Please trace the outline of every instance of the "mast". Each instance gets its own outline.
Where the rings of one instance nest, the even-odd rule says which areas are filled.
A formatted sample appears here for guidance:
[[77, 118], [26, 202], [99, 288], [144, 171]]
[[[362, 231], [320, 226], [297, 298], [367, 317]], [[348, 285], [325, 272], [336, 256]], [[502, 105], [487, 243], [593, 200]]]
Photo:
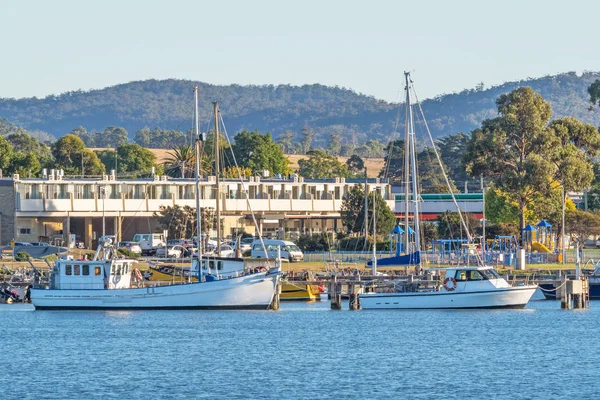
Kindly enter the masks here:
[[200, 200], [200, 141], [202, 141], [202, 136], [199, 131], [198, 104], [198, 86], [194, 86], [194, 90], [195, 110], [194, 114], [195, 120], [195, 136], [194, 140], [195, 152], [195, 179], [196, 201], [196, 226], [198, 249], [198, 276], [200, 282], [200, 278], [202, 269], [202, 247], [201, 223]]
[[405, 165], [404, 169], [405, 193], [405, 245], [404, 249], [406, 254], [409, 254], [410, 237], [409, 236], [409, 213], [410, 209], [409, 205], [410, 187], [410, 135], [410, 127], [411, 109], [409, 85], [409, 74], [405, 72], [406, 88], [406, 101], [405, 99], [406, 106], [405, 129], [404, 151]]
[[219, 130], [218, 107], [218, 102], [213, 102], [215, 125], [214, 144], [215, 164], [216, 186], [216, 209], [217, 251], [217, 256], [220, 257], [221, 255], [220, 249], [221, 245], [221, 236], [220, 213], [220, 169], [219, 146]]
[[373, 240], [374, 238], [373, 247], [373, 251], [372, 270], [372, 274], [375, 275], [376, 273], [377, 268], [376, 247], [376, 190], [373, 190], [373, 214], [372, 218], [373, 222]]
[[364, 207], [365, 212], [364, 215], [364, 229], [365, 235], [364, 246], [364, 250], [365, 252], [368, 248], [368, 186], [367, 169], [365, 166], [365, 186]]
[[[414, 208], [414, 213], [413, 217], [415, 240], [415, 247], [416, 251], [421, 251], [420, 242], [419, 213], [418, 198], [417, 167], [416, 150], [413, 114], [412, 113], [412, 107], [408, 107], [410, 119], [409, 117], [410, 130], [409, 130], [411, 141], [410, 152], [411, 150], [412, 174], [412, 185]], [[410, 79], [410, 73], [405, 72], [407, 82], [408, 94], [408, 98], [410, 101], [410, 91], [411, 87], [409, 86], [412, 82]]]

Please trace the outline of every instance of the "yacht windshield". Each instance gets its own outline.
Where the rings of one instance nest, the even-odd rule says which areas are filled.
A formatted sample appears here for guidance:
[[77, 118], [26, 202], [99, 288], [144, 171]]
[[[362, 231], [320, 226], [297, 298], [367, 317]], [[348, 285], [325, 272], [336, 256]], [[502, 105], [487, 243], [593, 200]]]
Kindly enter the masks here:
[[486, 279], [499, 279], [500, 277], [500, 276], [495, 270], [491, 269], [487, 269], [479, 271]]

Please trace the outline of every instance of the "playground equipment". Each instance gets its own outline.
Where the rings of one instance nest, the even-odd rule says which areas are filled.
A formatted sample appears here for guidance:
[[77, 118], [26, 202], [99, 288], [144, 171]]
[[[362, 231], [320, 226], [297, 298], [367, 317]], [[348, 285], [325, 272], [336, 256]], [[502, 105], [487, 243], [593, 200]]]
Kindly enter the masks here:
[[432, 249], [432, 253], [439, 263], [448, 264], [453, 264], [459, 262], [468, 255], [468, 249], [464, 245], [468, 243], [467, 239], [440, 239], [431, 241]]
[[495, 235], [490, 251], [486, 252], [486, 262], [499, 264], [503, 264], [509, 266], [514, 264], [517, 252], [520, 247], [515, 236]]
[[[401, 255], [401, 253], [405, 253], [404, 245], [403, 240], [403, 236], [405, 233], [404, 229], [398, 225], [396, 225], [389, 235], [390, 237], [390, 257], [395, 251], [395, 256], [397, 257]], [[408, 228], [409, 242], [414, 244], [414, 230], [409, 226]]]
[[536, 226], [528, 225], [522, 230], [522, 247], [527, 251], [527, 260], [529, 263], [544, 262], [549, 262], [551, 257], [549, 256], [554, 253], [555, 243], [555, 236], [552, 231], [552, 225], [543, 219]]

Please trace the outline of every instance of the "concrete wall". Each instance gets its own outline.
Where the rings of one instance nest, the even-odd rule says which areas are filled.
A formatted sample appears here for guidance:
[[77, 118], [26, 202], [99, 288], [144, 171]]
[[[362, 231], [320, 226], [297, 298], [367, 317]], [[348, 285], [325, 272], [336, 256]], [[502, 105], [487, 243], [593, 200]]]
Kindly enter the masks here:
[[12, 179], [0, 179], [0, 245], [8, 245], [15, 235], [15, 194]]

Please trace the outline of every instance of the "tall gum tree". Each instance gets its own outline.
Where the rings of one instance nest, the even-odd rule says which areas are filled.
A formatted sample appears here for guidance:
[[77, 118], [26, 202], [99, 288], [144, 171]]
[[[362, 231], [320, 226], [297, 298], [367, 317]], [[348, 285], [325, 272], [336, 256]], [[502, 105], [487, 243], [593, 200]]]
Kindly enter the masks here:
[[496, 101], [500, 117], [483, 121], [481, 128], [472, 131], [463, 160], [466, 172], [473, 177], [482, 175], [492, 179], [497, 187], [517, 201], [519, 212], [519, 221], [521, 229], [525, 227], [525, 210], [536, 194], [548, 192], [555, 167], [546, 155], [550, 153], [552, 145], [556, 143], [546, 133], [546, 128], [552, 113], [550, 104], [529, 87], [521, 87], [508, 94], [501, 95]]
[[551, 107], [541, 96], [528, 87], [521, 87], [510, 93], [499, 97], [497, 103], [500, 116], [483, 122], [481, 128], [472, 132], [463, 160], [467, 174], [474, 176], [482, 175], [491, 178], [496, 186], [518, 202], [520, 228], [523, 229], [526, 223], [525, 212], [528, 206], [540, 196], [549, 196], [552, 191], [553, 182], [559, 182], [566, 192], [583, 190], [591, 184], [594, 176], [591, 158], [600, 154], [600, 137], [596, 128], [570, 117], [562, 118], [548, 124], [551, 116]]

